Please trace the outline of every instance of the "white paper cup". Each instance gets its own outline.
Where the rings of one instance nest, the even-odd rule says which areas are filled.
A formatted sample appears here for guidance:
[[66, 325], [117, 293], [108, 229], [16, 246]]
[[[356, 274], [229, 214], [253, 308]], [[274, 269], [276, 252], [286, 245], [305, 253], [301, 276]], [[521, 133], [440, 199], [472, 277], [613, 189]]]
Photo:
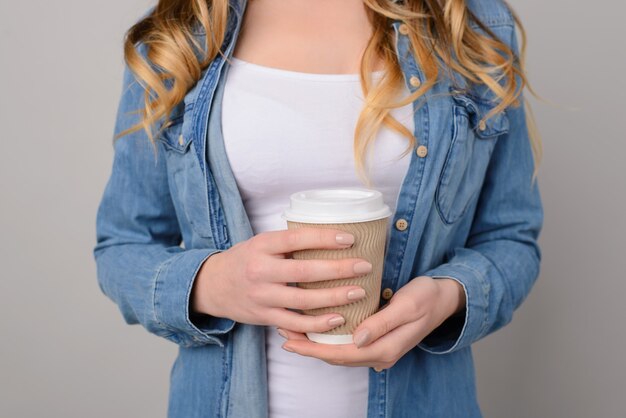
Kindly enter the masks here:
[[366, 298], [342, 306], [303, 310], [303, 314], [316, 315], [331, 313], [339, 313], [346, 319], [346, 323], [323, 333], [306, 333], [307, 337], [312, 341], [327, 344], [349, 344], [353, 342], [352, 333], [363, 320], [377, 311], [381, 285], [388, 220], [392, 213], [383, 200], [382, 194], [378, 191], [371, 189], [347, 187], [346, 188], [313, 189], [295, 193], [290, 196], [290, 207], [283, 212], [282, 216], [287, 222], [289, 230], [304, 227], [329, 228], [343, 230], [355, 236], [355, 242], [350, 248], [329, 250], [323, 249], [310, 249], [293, 252], [293, 259], [327, 259], [362, 258], [372, 263], [372, 271], [365, 275], [349, 278], [306, 283], [297, 283], [298, 287], [310, 289], [336, 287], [348, 285], [358, 285], [366, 290]]

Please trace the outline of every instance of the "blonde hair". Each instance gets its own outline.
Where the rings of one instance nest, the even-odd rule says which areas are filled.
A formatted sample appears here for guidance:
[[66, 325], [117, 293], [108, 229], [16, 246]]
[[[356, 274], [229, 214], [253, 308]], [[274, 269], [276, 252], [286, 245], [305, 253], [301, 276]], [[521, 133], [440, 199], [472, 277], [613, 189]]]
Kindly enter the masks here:
[[[402, 4], [390, 0], [363, 0], [373, 29], [372, 35], [365, 49], [360, 66], [360, 79], [365, 101], [354, 132], [354, 157], [358, 175], [368, 186], [371, 182], [365, 173], [365, 156], [379, 129], [384, 125], [410, 139], [403, 156], [416, 146], [416, 139], [410, 131], [390, 115], [391, 109], [405, 105], [419, 99], [436, 83], [440, 70], [440, 60], [448, 69], [456, 71], [469, 82], [486, 85], [500, 101], [482, 120], [488, 119], [511, 105], [518, 106], [521, 93], [525, 86], [534, 94], [527, 81], [524, 68], [526, 37], [523, 26], [511, 7], [507, 5], [521, 34], [521, 47], [519, 57], [469, 10], [464, 0], [445, 0], [441, 6], [438, 0], [405, 0]], [[218, 54], [223, 55], [220, 48], [225, 38], [229, 12], [229, 0], [160, 0], [152, 12], [129, 29], [125, 37], [124, 52], [126, 63], [145, 90], [144, 108], [139, 110], [142, 117], [139, 123], [120, 133], [118, 137], [143, 128], [154, 146], [153, 128], [160, 119], [164, 120], [157, 135], [169, 125], [169, 114], [201, 76], [202, 72]], [[412, 49], [426, 76], [419, 88], [403, 100], [397, 101], [398, 86], [402, 86], [403, 76], [395, 51], [395, 35], [389, 24], [394, 20], [401, 20], [409, 29], [408, 35]], [[526, 116], [535, 164], [535, 174], [541, 155], [541, 142], [533, 121], [532, 114], [527, 106]], [[385, 74], [376, 85], [368, 78], [378, 58], [382, 58]], [[207, 35], [204, 45], [200, 45], [194, 32], [199, 24]], [[139, 44], [148, 46], [145, 60], [136, 49]], [[484, 35], [470, 26], [472, 22], [482, 30]]]

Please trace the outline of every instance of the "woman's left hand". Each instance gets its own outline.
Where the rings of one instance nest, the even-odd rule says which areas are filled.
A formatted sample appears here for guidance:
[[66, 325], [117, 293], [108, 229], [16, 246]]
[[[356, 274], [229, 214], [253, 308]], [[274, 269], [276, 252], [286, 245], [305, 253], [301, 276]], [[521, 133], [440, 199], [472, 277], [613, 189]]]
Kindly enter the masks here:
[[306, 356], [318, 358], [332, 365], [371, 367], [378, 371], [392, 367], [403, 355], [413, 348], [449, 317], [465, 307], [465, 295], [462, 286], [455, 280], [442, 278], [437, 280], [427, 276], [420, 276], [413, 279], [397, 291], [383, 308], [362, 322], [353, 333], [353, 344], [331, 345], [312, 342], [302, 333], [280, 329], [288, 340], [282, 345], [284, 349]]

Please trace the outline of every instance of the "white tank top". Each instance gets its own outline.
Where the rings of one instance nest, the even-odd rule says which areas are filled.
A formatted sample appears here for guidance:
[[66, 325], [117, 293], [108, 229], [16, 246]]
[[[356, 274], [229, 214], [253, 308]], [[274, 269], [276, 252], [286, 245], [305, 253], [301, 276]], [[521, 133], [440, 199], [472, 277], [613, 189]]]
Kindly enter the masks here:
[[[297, 72], [262, 66], [234, 58], [227, 74], [222, 106], [222, 129], [226, 153], [254, 233], [288, 229], [280, 215], [289, 204], [289, 196], [297, 191], [314, 188], [345, 186], [363, 186], [356, 173], [353, 155], [353, 132], [364, 101], [358, 74], [318, 74]], [[365, 418], [367, 414], [368, 386], [368, 368], [335, 366], [318, 359], [288, 352], [280, 348], [285, 340], [277, 334], [275, 327], [266, 327], [266, 341], [270, 418]], [[385, 203], [395, 212], [398, 193], [409, 165], [410, 153], [399, 159], [409, 139], [383, 127], [369, 149], [372, 186], [383, 194]], [[410, 104], [392, 111], [393, 116], [413, 133], [413, 110]], [[383, 71], [373, 73], [375, 79], [383, 75]], [[393, 222], [390, 216], [388, 229]]]

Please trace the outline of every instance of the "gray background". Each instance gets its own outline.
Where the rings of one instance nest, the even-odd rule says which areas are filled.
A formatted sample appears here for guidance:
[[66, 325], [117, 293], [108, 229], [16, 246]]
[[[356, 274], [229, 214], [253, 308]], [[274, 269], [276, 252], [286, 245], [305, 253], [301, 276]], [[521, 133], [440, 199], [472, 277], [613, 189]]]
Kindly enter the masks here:
[[[175, 345], [124, 323], [115, 305], [99, 292], [91, 253], [95, 240], [95, 211], [110, 169], [112, 155], [111, 138], [115, 112], [121, 89], [123, 32], [152, 3], [147, 0], [92, 2], [69, 0], [23, 2], [0, 0], [0, 115], [3, 149], [0, 155], [0, 327], [0, 417], [165, 417], [169, 371], [176, 352]], [[606, 0], [593, 2], [518, 0], [512, 2], [529, 31], [529, 72], [537, 91], [557, 106], [533, 102], [545, 145], [545, 158], [539, 175], [547, 218], [541, 239], [544, 255], [541, 278], [510, 326], [474, 345], [480, 400], [486, 417], [624, 417], [626, 365], [622, 355], [626, 340], [622, 302], [626, 289], [623, 272], [626, 200], [624, 113], [626, 60], [624, 51], [623, 4]]]

